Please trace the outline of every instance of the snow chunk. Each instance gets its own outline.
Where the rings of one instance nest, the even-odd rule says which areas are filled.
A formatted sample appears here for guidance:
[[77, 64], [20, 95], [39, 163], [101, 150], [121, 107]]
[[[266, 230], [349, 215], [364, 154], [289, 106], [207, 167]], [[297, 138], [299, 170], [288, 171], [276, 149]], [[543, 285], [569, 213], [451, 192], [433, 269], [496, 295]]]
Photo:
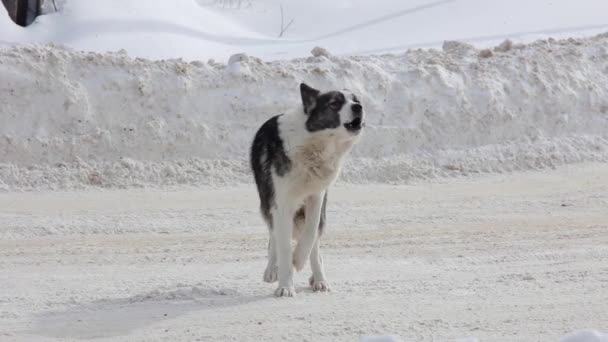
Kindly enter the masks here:
[[484, 49], [479, 52], [479, 57], [484, 58], [488, 58], [493, 56], [493, 52], [489, 49]]
[[506, 52], [512, 49], [513, 48], [513, 44], [511, 40], [507, 39], [504, 41], [496, 47], [495, 46], [494, 51], [501, 52]]
[[447, 53], [451, 53], [459, 55], [464, 55], [475, 51], [475, 48], [470, 44], [462, 42], [456, 41], [444, 41], [443, 45], [442, 46], [442, 50]]
[[234, 64], [238, 62], [247, 62], [249, 61], [249, 57], [247, 54], [243, 53], [238, 53], [231, 56], [230, 57], [228, 61], [228, 65], [230, 65]]
[[226, 68], [226, 72], [234, 75], [249, 74], [249, 70], [246, 64], [249, 60], [249, 56], [244, 53], [240, 53], [232, 55], [229, 59], [227, 67]]
[[315, 57], [321, 57], [321, 56], [325, 57], [329, 57], [332, 55], [326, 49], [318, 46], [311, 50], [311, 54]]

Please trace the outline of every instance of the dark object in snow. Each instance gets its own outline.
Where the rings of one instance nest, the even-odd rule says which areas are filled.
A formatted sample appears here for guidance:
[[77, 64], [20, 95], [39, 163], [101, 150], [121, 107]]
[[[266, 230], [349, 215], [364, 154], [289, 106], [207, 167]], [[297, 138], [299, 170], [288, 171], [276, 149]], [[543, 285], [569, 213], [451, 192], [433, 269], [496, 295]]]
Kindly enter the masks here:
[[465, 55], [469, 54], [473, 52], [474, 54], [475, 49], [472, 45], [464, 42], [456, 41], [444, 41], [442, 45], [442, 50], [447, 53], [450, 53], [456, 55]]
[[27, 26], [32, 23], [35, 19], [41, 12], [42, 0], [1, 0], [6, 8], [10, 18], [18, 25], [23, 26]]
[[284, 23], [284, 15], [283, 6], [281, 5], [280, 4], [281, 22], [281, 27], [280, 32], [278, 37], [281, 38], [285, 32], [290, 27], [294, 20], [294, 18], [292, 18], [286, 26]]
[[244, 53], [239, 53], [231, 55], [228, 61], [228, 65], [230, 65], [234, 64], [238, 62], [247, 62], [249, 59], [248, 55]]
[[513, 48], [513, 44], [511, 40], [507, 39], [493, 49], [495, 50], [493, 51], [502, 52], [506, 52], [512, 49]]
[[311, 50], [311, 54], [315, 57], [319, 57], [321, 56], [328, 57], [332, 55], [324, 48], [317, 46]]
[[489, 49], [484, 49], [479, 52], [479, 57], [484, 58], [488, 58], [493, 56], [493, 52]]

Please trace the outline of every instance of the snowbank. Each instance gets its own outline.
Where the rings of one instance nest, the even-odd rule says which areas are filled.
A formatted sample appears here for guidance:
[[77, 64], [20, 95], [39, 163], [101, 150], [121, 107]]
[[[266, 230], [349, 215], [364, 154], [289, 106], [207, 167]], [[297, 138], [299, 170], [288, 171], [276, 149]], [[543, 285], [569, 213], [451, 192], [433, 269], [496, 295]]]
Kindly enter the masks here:
[[57, 46], [16, 47], [0, 50], [0, 119], [0, 188], [13, 189], [190, 184], [218, 185], [251, 182], [246, 158], [252, 135], [265, 119], [298, 104], [297, 84], [302, 80], [323, 89], [348, 88], [360, 95], [368, 114], [368, 129], [345, 169], [342, 180], [353, 182], [405, 182], [414, 179], [541, 168], [584, 161], [608, 161], [608, 34], [586, 39], [542, 40], [529, 45], [515, 45], [506, 51], [494, 51], [485, 59], [477, 49], [463, 43], [445, 42], [443, 50], [413, 50], [404, 54], [360, 57], [315, 57], [267, 63], [243, 54], [230, 66], [215, 62], [153, 61], [131, 58], [124, 52], [103, 54], [77, 52]]

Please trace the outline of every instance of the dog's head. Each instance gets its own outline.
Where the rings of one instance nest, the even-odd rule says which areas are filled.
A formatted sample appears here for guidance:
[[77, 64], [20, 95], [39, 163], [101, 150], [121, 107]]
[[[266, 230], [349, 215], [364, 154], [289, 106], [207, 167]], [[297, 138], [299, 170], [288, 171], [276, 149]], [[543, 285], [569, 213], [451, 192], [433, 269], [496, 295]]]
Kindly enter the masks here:
[[302, 83], [300, 89], [304, 112], [307, 116], [306, 125], [306, 129], [310, 132], [316, 132], [326, 130], [333, 130], [347, 138], [354, 138], [359, 134], [364, 126], [364, 111], [362, 106], [356, 96], [349, 91], [331, 91], [323, 93]]

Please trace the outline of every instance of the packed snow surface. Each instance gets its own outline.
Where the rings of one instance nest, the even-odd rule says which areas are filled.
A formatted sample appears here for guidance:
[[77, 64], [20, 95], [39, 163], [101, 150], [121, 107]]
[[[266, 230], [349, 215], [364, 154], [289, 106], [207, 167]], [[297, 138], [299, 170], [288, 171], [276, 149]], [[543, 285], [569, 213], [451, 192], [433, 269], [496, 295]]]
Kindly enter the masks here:
[[[607, 335], [595, 330], [581, 330], [566, 335], [558, 342], [608, 342], [608, 335]], [[399, 337], [391, 335], [379, 335], [375, 336], [365, 336], [361, 337], [360, 342], [400, 342], [402, 341]], [[456, 342], [479, 342], [478, 338], [471, 337], [466, 338], [462, 338], [454, 340]]]
[[0, 50], [0, 189], [70, 188], [92, 186], [112, 187], [158, 185], [220, 185], [252, 182], [246, 158], [253, 134], [265, 119], [299, 105], [298, 84], [302, 81], [324, 90], [349, 88], [360, 97], [367, 112], [368, 121], [364, 135], [344, 169], [341, 181], [397, 183], [437, 177], [545, 168], [575, 162], [608, 161], [608, 34], [602, 34], [589, 39], [541, 40], [528, 45], [505, 43], [485, 54], [465, 43], [446, 42], [441, 50], [411, 50], [404, 54], [354, 57], [322, 56], [267, 63], [245, 54], [235, 55], [229, 65], [215, 62], [153, 61], [131, 58], [124, 53], [84, 53], [53, 46], [21, 46]]
[[[295, 276], [296, 298], [278, 299], [272, 294], [277, 285], [261, 281], [266, 262], [267, 230], [258, 212], [257, 195], [253, 186], [189, 189], [173, 191], [150, 189], [0, 193], [0, 342], [50, 342], [86, 340], [105, 341], [199, 341], [356, 342], [363, 337], [390, 335], [412, 342], [498, 342], [531, 341], [556, 342], [569, 332], [592, 327], [604, 332], [608, 326], [608, 234], [608, 163], [567, 165], [553, 170], [486, 175], [407, 185], [339, 185], [331, 189], [327, 221], [321, 249], [332, 293], [313, 293], [308, 286], [309, 266]], [[606, 342], [588, 331], [561, 342]]]
[[396, 336], [388, 335], [377, 335], [373, 336], [364, 336], [360, 338], [359, 342], [402, 342], [402, 340]]

